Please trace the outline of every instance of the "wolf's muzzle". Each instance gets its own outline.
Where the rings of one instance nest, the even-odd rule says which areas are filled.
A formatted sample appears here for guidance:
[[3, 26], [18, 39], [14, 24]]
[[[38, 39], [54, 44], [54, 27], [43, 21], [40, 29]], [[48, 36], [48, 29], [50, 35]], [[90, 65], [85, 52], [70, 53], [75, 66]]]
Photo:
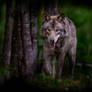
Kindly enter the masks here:
[[50, 40], [50, 45], [53, 45], [54, 44], [54, 40]]
[[56, 45], [54, 40], [50, 40], [50, 49], [54, 50]]

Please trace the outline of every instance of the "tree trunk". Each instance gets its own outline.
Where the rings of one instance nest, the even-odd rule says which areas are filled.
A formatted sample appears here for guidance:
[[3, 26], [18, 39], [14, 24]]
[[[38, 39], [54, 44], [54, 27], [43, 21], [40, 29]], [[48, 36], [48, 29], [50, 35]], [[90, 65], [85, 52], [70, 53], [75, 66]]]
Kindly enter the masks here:
[[[4, 62], [6, 67], [8, 67], [9, 63], [10, 65], [11, 51], [11, 42], [12, 36], [13, 22], [13, 18], [12, 14], [13, 16], [12, 12], [13, 14], [13, 9], [12, 0], [8, 0], [10, 1], [6, 1], [6, 18], [5, 31], [5, 36], [3, 48], [3, 52], [2, 57], [3, 55], [2, 59], [3, 57], [3, 62]], [[8, 76], [9, 78], [9, 74], [8, 72]]]
[[[25, 68], [25, 65], [23, 60], [23, 47], [22, 46], [24, 45], [22, 44], [21, 2], [17, 0], [16, 0], [16, 6], [15, 6], [15, 28], [14, 28], [15, 30], [14, 31], [16, 35], [15, 35], [16, 41], [14, 42], [14, 46], [17, 46], [15, 48], [14, 47], [12, 53], [16, 54], [12, 56], [16, 56], [15, 58], [13, 57], [11, 62], [13, 61], [15, 65], [15, 68], [16, 68], [16, 77], [23, 77], [24, 76], [24, 70], [25, 70], [24, 68]], [[13, 59], [17, 60], [15, 62], [14, 61]], [[14, 49], [16, 50], [14, 51]], [[15, 48], [16, 48], [16, 49]], [[15, 52], [15, 53], [14, 52]]]
[[33, 56], [32, 42], [32, 39], [30, 29], [30, 20], [29, 7], [29, 0], [27, 0], [26, 3], [22, 1], [21, 12], [22, 10], [22, 33], [23, 47], [23, 55], [26, 67], [26, 77], [28, 78], [32, 77], [34, 72], [33, 69], [34, 68], [33, 63], [34, 63]]
[[[18, 20], [18, 15], [19, 15], [19, 12], [18, 12], [18, 3], [16, 2], [15, 6], [14, 25], [13, 25], [13, 32], [12, 32], [12, 47], [11, 47], [12, 49], [11, 49], [11, 61], [10, 63], [12, 68], [12, 70], [13, 72], [10, 73], [11, 74], [11, 77], [17, 77], [18, 75], [17, 75], [17, 71], [18, 69], [17, 69], [17, 66], [18, 66], [18, 53], [20, 51], [20, 49], [18, 49], [18, 45], [20, 44], [18, 43], [18, 36], [19, 34], [18, 34], [20, 29], [20, 25], [18, 24], [20, 22], [20, 20]], [[17, 1], [17, 0], [16, 0]]]
[[37, 58], [37, 17], [34, 13], [34, 12], [31, 11], [31, 25], [30, 22], [30, 17], [29, 4], [29, 0], [25, 1], [27, 2], [22, 1], [20, 2], [17, 0], [16, 1], [15, 14], [14, 23], [14, 27], [12, 39], [12, 51], [11, 64], [13, 65], [14, 73], [12, 75], [17, 77], [21, 77], [20, 76], [28, 79], [32, 77], [34, 73], [36, 68]]
[[33, 67], [34, 71], [35, 71], [37, 62], [37, 54], [38, 50], [37, 45], [37, 17], [33, 15], [31, 15], [31, 21], [32, 25], [31, 28], [32, 26], [31, 30], [32, 42], [33, 54], [33, 64], [34, 62]]
[[45, 1], [45, 11], [47, 12], [51, 15], [57, 15], [58, 13], [58, 0], [48, 0], [50, 1], [46, 0]]
[[[22, 1], [15, 0], [15, 11], [14, 15], [15, 13], [14, 20], [14, 25], [13, 25], [12, 24], [12, 15], [11, 17], [12, 11], [12, 6], [11, 8], [12, 2], [7, 2], [7, 12], [6, 19], [7, 17], [6, 22], [6, 28], [5, 37], [4, 48], [3, 53], [4, 51], [3, 57], [4, 55], [4, 60], [7, 60], [8, 64], [12, 64], [11, 65], [12, 72], [10, 72], [11, 77], [20, 77], [20, 76], [28, 79], [32, 77], [35, 71], [37, 62], [37, 50], [38, 52], [37, 43], [37, 17], [36, 8], [32, 10], [31, 9], [31, 14], [30, 16], [29, 0], [26, 0], [26, 3], [25, 0], [20, 0]], [[12, 26], [13, 26], [13, 30], [12, 32]], [[31, 18], [31, 22], [30, 20]]]

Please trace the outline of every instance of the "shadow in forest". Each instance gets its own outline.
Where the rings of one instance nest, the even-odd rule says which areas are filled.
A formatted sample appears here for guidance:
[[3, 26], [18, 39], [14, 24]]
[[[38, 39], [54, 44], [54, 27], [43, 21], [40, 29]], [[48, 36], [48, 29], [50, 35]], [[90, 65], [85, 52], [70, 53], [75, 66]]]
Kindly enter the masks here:
[[[52, 89], [48, 88], [42, 88], [37, 85], [38, 84], [30, 83], [30, 81], [28, 82], [22, 79], [18, 78], [13, 78], [11, 79], [7, 81], [5, 81], [4, 85], [1, 87], [0, 85], [1, 89], [0, 90], [4, 90], [3, 91], [7, 90], [8, 92], [8, 90], [11, 91], [22, 91], [22, 90], [27, 92], [27, 91], [31, 90], [29, 91], [37, 91], [35, 90], [40, 91], [47, 91], [45, 92], [50, 91], [57, 91], [55, 92], [59, 91], [62, 92], [60, 91], [64, 92], [62, 91], [66, 92], [70, 91], [70, 92], [74, 91], [78, 91], [78, 92], [82, 91], [87, 92], [89, 89], [89, 92], [92, 90], [91, 86], [92, 85], [87, 83], [85, 89], [84, 87], [82, 88], [77, 89], [79, 88], [75, 88], [75, 89], [71, 87], [71, 88], [68, 89], [66, 86], [65, 90], [63, 89], [57, 89], [57, 90], [53, 88]], [[62, 85], [61, 84], [61, 86], [62, 86]]]

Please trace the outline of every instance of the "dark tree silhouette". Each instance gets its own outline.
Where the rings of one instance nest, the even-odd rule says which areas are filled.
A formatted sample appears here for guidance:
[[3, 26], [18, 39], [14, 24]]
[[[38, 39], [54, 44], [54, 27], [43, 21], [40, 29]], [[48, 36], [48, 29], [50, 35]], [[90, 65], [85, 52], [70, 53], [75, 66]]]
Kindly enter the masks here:
[[26, 73], [27, 77], [30, 76], [34, 75], [33, 74], [33, 55], [32, 51], [33, 53], [32, 48], [32, 39], [30, 33], [31, 35], [30, 30], [30, 19], [29, 6], [28, 8], [29, 3], [28, 0], [27, 1], [26, 5], [25, 2], [22, 2], [21, 10], [22, 12], [22, 35], [23, 39], [22, 37], [23, 43], [23, 54], [24, 60], [26, 64]]
[[21, 33], [22, 35], [21, 31], [22, 32], [21, 15], [21, 2], [17, 0], [16, 0], [15, 7], [14, 23], [14, 25], [12, 35], [12, 47], [11, 56], [11, 60], [10, 65], [11, 63], [13, 70], [14, 68], [13, 72], [14, 71], [11, 75], [12, 76], [20, 77], [22, 74], [24, 68], [22, 67], [24, 67], [23, 60], [23, 54], [22, 39]]
[[45, 0], [44, 4], [45, 8], [45, 12], [47, 12], [51, 15], [55, 15], [58, 14], [58, 0], [48, 0], [50, 1], [46, 0]]
[[17, 0], [16, 0], [15, 13], [14, 23], [14, 27], [12, 39], [12, 50], [11, 63], [13, 66], [15, 72], [14, 73], [12, 76], [20, 77], [21, 76], [28, 79], [29, 78], [33, 76], [36, 68], [37, 58], [37, 17], [35, 13], [33, 12], [36, 12], [35, 9], [31, 10], [31, 15], [30, 13], [29, 0], [26, 0], [26, 3], [25, 0], [21, 0], [21, 2], [20, 2]]
[[16, 17], [17, 24], [16, 24], [17, 38], [17, 45], [18, 43], [17, 47], [18, 51], [17, 49], [17, 60], [16, 71], [16, 75], [19, 77], [23, 77], [25, 72], [25, 64], [23, 58], [23, 50], [22, 37], [22, 23], [21, 19], [22, 21], [21, 14], [21, 2], [17, 0], [16, 1], [16, 8], [15, 6], [16, 10], [16, 15], [17, 19]]

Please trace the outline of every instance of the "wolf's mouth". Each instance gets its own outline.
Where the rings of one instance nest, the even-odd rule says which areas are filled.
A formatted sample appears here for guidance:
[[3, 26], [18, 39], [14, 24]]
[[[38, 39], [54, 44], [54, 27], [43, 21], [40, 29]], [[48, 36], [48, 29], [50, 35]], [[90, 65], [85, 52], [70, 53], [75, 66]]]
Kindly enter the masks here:
[[53, 50], [55, 49], [56, 45], [55, 43], [51, 44], [50, 45], [50, 49]]

